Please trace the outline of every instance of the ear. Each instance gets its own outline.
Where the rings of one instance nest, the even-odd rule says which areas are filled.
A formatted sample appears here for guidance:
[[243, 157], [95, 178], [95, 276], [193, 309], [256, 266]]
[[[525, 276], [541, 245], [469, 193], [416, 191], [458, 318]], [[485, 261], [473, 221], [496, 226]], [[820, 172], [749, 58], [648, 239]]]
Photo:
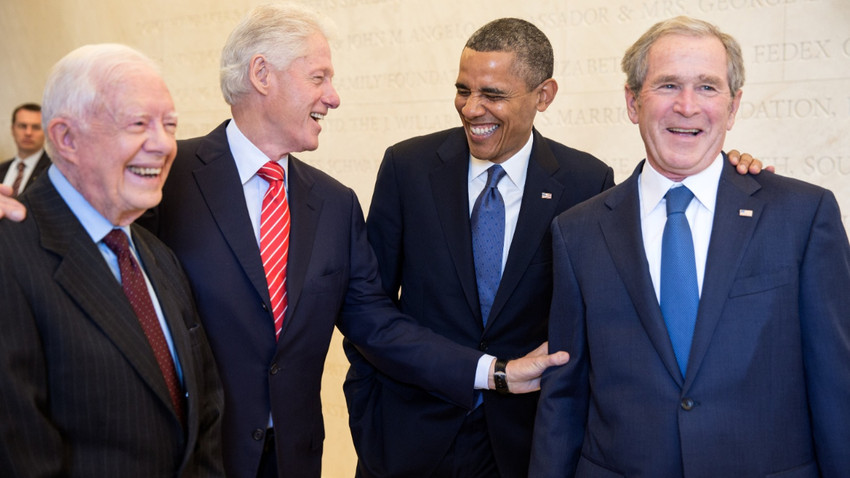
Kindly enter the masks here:
[[538, 86], [539, 90], [538, 95], [537, 108], [538, 112], [542, 112], [546, 110], [553, 101], [558, 91], [558, 84], [553, 78], [549, 78]]
[[625, 93], [625, 97], [627, 108], [628, 115], [633, 124], [638, 124], [638, 98], [627, 85], [624, 87]]
[[258, 92], [264, 96], [268, 94], [272, 75], [271, 66], [262, 54], [257, 54], [252, 57], [249, 64], [249, 79], [252, 85]]
[[742, 90], [739, 89], [734, 97], [730, 106], [730, 113], [729, 117], [727, 121], [727, 131], [730, 131], [734, 125], [736, 114], [739, 108], [742, 95]]
[[58, 156], [67, 161], [75, 164], [77, 159], [76, 155], [78, 147], [77, 143], [78, 139], [78, 132], [69, 119], [61, 117], [56, 117], [51, 120], [47, 126], [47, 134]]

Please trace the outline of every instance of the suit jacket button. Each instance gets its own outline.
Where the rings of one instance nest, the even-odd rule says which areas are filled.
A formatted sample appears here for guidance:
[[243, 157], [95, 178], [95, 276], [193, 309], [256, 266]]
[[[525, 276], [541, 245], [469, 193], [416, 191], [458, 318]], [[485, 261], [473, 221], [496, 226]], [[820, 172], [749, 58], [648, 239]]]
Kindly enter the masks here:
[[256, 428], [252, 434], [252, 438], [257, 441], [260, 441], [264, 439], [265, 431], [261, 429], [257, 429]]
[[488, 349], [489, 345], [486, 341], [481, 341], [479, 345], [479, 350], [481, 351], [485, 351]]
[[276, 375], [279, 371], [280, 370], [277, 364], [275, 363], [274, 365], [273, 363], [270, 369], [270, 374], [272, 375]]
[[681, 402], [681, 406], [685, 411], [689, 411], [693, 409], [695, 405], [695, 401], [693, 399], [689, 398], [684, 398]]

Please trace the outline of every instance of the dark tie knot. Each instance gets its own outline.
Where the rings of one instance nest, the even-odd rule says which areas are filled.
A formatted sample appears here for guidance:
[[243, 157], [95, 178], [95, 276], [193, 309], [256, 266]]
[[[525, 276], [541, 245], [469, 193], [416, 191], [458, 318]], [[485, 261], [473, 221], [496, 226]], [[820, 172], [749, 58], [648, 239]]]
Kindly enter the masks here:
[[495, 188], [498, 184], [501, 179], [506, 175], [505, 171], [500, 165], [496, 164], [488, 168], [487, 172], [488, 176], [487, 183], [485, 189]]
[[18, 173], [23, 173], [24, 169], [26, 168], [26, 164], [22, 161], [19, 161], [17, 165], [17, 169]]
[[270, 161], [265, 164], [258, 170], [257, 174], [265, 180], [270, 183], [277, 181], [284, 181], [284, 171], [281, 165], [276, 162]]
[[127, 237], [123, 230], [119, 229], [112, 229], [102, 240], [103, 243], [119, 257], [123, 254], [129, 252], [129, 242]]
[[685, 186], [674, 187], [669, 190], [666, 195], [666, 202], [667, 214], [668, 216], [675, 213], [683, 213], [687, 208], [693, 197], [693, 193]]

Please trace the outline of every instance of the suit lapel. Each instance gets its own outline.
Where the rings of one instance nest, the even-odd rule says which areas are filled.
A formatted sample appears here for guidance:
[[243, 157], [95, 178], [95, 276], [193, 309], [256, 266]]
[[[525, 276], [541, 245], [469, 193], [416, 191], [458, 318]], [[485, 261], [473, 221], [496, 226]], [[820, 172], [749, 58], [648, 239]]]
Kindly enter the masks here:
[[[530, 156], [522, 200], [516, 228], [511, 243], [511, 247], [487, 326], [488, 328], [498, 321], [499, 313], [505, 305], [521, 279], [537, 249], [528, 245], [539, 244], [549, 229], [564, 190], [564, 184], [555, 177], [559, 169], [558, 162], [540, 134], [534, 129], [533, 149]], [[543, 192], [551, 194], [551, 198], [545, 200], [542, 196]]]
[[638, 177], [644, 163], [640, 162], [633, 175], [612, 191], [605, 202], [610, 212], [600, 217], [600, 226], [610, 254], [640, 319], [642, 325], [671, 377], [681, 386], [682, 378], [654, 290], [643, 244], [638, 189]]
[[473, 259], [471, 229], [469, 219], [468, 196], [468, 184], [469, 152], [463, 128], [457, 128], [437, 150], [439, 163], [429, 174], [431, 188], [442, 230], [458, 276], [471, 311], [477, 319], [479, 325], [483, 323], [481, 316]]
[[76, 303], [81, 310], [121, 352], [140, 376], [163, 402], [171, 408], [170, 397], [159, 367], [140, 324], [122, 290], [103, 258], [98, 248], [48, 180], [37, 182], [30, 194], [30, 213], [38, 224], [43, 248], [56, 254], [60, 259], [54, 275], [56, 281]]
[[287, 287], [288, 307], [281, 334], [285, 334], [293, 317], [303, 290], [323, 203], [323, 199], [312, 191], [315, 180], [301, 161], [290, 154], [288, 166], [288, 197], [291, 217], [290, 238], [287, 272]]
[[225, 194], [224, 191], [242, 191], [242, 186], [237, 169], [226, 138], [225, 123], [218, 127], [213, 134], [207, 136], [198, 149], [198, 159], [205, 164], [192, 172], [197, 184], [222, 235], [225, 239], [254, 288], [270, 310], [270, 299], [264, 269], [243, 194]]
[[[686, 376], [686, 388], [692, 382], [702, 362], [723, 310], [739, 265], [755, 230], [764, 206], [764, 202], [752, 196], [761, 187], [752, 176], [740, 176], [729, 163], [724, 153], [724, 164], [718, 188], [716, 205], [698, 313]], [[739, 214], [739, 210], [750, 210], [753, 216]]]

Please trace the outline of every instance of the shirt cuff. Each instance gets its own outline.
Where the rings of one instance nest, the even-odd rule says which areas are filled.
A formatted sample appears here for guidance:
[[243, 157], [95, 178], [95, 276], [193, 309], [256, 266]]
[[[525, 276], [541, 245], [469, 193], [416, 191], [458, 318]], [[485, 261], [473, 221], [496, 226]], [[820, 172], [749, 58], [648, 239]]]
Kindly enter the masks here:
[[474, 389], [481, 389], [485, 390], [489, 389], [489, 373], [491, 365], [497, 358], [489, 354], [485, 354], [480, 357], [476, 370], [474, 385]]

